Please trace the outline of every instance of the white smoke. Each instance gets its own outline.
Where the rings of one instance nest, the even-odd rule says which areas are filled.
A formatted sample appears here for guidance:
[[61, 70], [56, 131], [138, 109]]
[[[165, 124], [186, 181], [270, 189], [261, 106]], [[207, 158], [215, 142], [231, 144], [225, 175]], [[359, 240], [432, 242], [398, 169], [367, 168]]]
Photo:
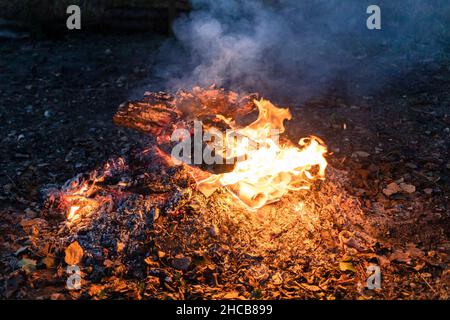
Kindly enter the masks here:
[[418, 0], [389, 1], [381, 0], [375, 1], [382, 9], [382, 30], [372, 31], [366, 28], [367, 8], [374, 1], [356, 0], [317, 0], [313, 1], [285, 0], [191, 0], [193, 11], [174, 22], [175, 43], [169, 41], [161, 48], [162, 60], [159, 66], [160, 73], [169, 89], [190, 88], [196, 85], [205, 86], [213, 83], [233, 90], [259, 92], [270, 98], [289, 98], [294, 101], [301, 102], [338, 84], [350, 91], [359, 93], [368, 90], [373, 90], [384, 84], [387, 79], [419, 63], [439, 58], [449, 34], [447, 24], [450, 18], [449, 0], [422, 1]]

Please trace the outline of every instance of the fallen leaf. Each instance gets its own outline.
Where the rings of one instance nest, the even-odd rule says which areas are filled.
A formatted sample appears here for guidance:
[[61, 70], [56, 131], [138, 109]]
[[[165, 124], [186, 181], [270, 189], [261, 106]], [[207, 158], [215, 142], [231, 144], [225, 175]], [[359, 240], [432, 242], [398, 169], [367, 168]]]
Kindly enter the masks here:
[[403, 262], [401, 263], [411, 264], [411, 259], [409, 254], [408, 253], [401, 250], [396, 250], [389, 256], [389, 260], [392, 261]]
[[65, 250], [65, 262], [69, 265], [78, 265], [81, 260], [83, 256], [84, 252], [82, 248], [76, 240], [75, 242], [71, 243]]
[[54, 266], [55, 259], [53, 257], [49, 256], [46, 257], [42, 259], [42, 263], [49, 269], [53, 268]]
[[52, 295], [51, 293], [50, 300], [62, 300], [64, 299], [64, 295], [60, 293], [53, 293]]
[[347, 271], [356, 272], [356, 270], [354, 268], [353, 264], [350, 262], [346, 262], [342, 261], [340, 262], [339, 263], [339, 267], [341, 271]]
[[122, 252], [125, 247], [125, 244], [121, 242], [118, 242], [117, 245], [117, 252], [120, 252], [118, 253]]
[[189, 267], [191, 263], [192, 259], [190, 257], [186, 257], [180, 254], [174, 258], [171, 265], [177, 269], [186, 271]]
[[145, 281], [145, 286], [146, 290], [156, 290], [160, 285], [161, 281], [158, 277], [154, 276], [148, 276]]
[[236, 291], [231, 292], [227, 293], [221, 298], [226, 299], [237, 299], [239, 297], [239, 293]]
[[305, 283], [301, 283], [300, 286], [304, 289], [306, 290], [315, 292], [323, 290], [321, 288], [315, 285], [310, 285]]
[[156, 261], [150, 256], [146, 258], [145, 257], [144, 261], [148, 266], [153, 267], [158, 267], [159, 265], [160, 264]]
[[88, 290], [88, 294], [91, 296], [95, 296], [99, 294], [104, 288], [104, 286], [102, 285], [92, 284], [89, 288]]
[[108, 259], [106, 259], [103, 264], [106, 268], [111, 268], [114, 264], [114, 262]]

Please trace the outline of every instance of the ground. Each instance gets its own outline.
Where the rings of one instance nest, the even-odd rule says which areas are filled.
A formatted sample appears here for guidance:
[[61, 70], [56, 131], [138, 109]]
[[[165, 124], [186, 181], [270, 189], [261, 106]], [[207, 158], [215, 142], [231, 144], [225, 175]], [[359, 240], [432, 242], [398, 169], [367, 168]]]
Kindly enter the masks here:
[[[125, 211], [116, 210], [110, 217], [94, 217], [90, 220], [92, 233], [102, 231], [109, 236], [126, 234], [128, 243], [144, 243], [120, 256], [115, 250], [104, 250], [99, 261], [84, 260], [86, 284], [79, 292], [66, 290], [64, 253], [69, 243], [80, 242], [88, 257], [97, 248], [88, 246], [82, 232], [76, 229], [58, 229], [60, 221], [44, 209], [48, 189], [61, 187], [66, 180], [100, 167], [110, 158], [128, 158], [149, 146], [149, 140], [136, 133], [115, 127], [111, 120], [119, 104], [149, 88], [153, 73], [155, 53], [161, 38], [149, 35], [109, 36], [92, 35], [67, 40], [11, 41], [1, 43], [0, 80], [2, 140], [0, 226], [0, 297], [5, 298], [240, 298], [401, 299], [448, 299], [450, 279], [448, 263], [450, 220], [449, 196], [450, 162], [450, 60], [424, 62], [392, 80], [372, 95], [354, 96], [336, 91], [291, 108], [294, 118], [288, 126], [287, 134], [293, 140], [311, 134], [321, 137], [328, 145], [330, 167], [325, 181], [306, 194], [291, 194], [280, 202], [266, 207], [255, 214], [241, 209], [222, 191], [207, 199], [193, 192], [186, 201], [176, 201], [176, 211], [153, 206], [149, 218], [128, 216], [143, 206], [141, 195], [131, 199]], [[371, 263], [381, 267], [382, 287], [376, 290], [365, 289], [366, 269]], [[42, 253], [36, 249], [49, 240], [60, 242], [61, 247]], [[184, 171], [162, 174], [187, 179]], [[128, 230], [128, 218], [136, 229]], [[177, 186], [176, 190], [189, 190], [184, 186]], [[297, 209], [301, 202], [306, 208]]]

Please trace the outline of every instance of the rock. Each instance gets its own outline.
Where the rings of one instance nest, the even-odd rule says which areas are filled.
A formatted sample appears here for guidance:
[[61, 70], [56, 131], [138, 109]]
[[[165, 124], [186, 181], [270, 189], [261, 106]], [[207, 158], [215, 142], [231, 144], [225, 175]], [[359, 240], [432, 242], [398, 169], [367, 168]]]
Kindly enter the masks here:
[[36, 269], [36, 261], [31, 259], [25, 258], [18, 262], [18, 266], [27, 273], [31, 273], [35, 271]]
[[415, 192], [416, 191], [416, 187], [414, 185], [403, 183], [402, 184], [401, 182], [400, 187], [403, 192], [408, 193], [410, 194]]
[[389, 184], [388, 183], [387, 187], [382, 190], [382, 191], [386, 196], [390, 196], [401, 191], [401, 189], [397, 183], [393, 182]]
[[76, 240], [75, 242], [71, 243], [65, 250], [65, 262], [69, 265], [75, 265], [79, 264], [83, 256], [84, 252], [82, 248]]
[[185, 271], [188, 270], [192, 260], [190, 257], [185, 257], [184, 255], [180, 254], [179, 254], [173, 259], [172, 264], [172, 266], [177, 269]]
[[370, 156], [370, 154], [364, 151], [357, 151], [353, 153], [352, 156], [353, 157], [358, 157], [365, 158], [369, 156]]
[[26, 210], [24, 211], [27, 217], [31, 219], [33, 219], [37, 217], [38, 217], [38, 213], [34, 211], [29, 208], [26, 208], [28, 209], [24, 209]]
[[424, 191], [424, 193], [429, 195], [432, 194], [433, 190], [432, 188], [426, 188], [422, 191]]
[[416, 164], [412, 163], [406, 163], [405, 166], [412, 169], [417, 169], [418, 168]]

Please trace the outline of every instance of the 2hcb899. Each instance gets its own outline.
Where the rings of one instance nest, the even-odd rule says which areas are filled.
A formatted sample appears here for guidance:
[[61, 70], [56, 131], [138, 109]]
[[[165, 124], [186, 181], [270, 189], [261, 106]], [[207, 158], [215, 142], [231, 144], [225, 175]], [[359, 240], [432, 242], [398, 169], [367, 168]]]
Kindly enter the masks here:
[[220, 314], [223, 315], [264, 315], [264, 314], [268, 315], [272, 314], [273, 310], [272, 306], [270, 305], [264, 305], [260, 304], [262, 305], [220, 305], [221, 309]]

